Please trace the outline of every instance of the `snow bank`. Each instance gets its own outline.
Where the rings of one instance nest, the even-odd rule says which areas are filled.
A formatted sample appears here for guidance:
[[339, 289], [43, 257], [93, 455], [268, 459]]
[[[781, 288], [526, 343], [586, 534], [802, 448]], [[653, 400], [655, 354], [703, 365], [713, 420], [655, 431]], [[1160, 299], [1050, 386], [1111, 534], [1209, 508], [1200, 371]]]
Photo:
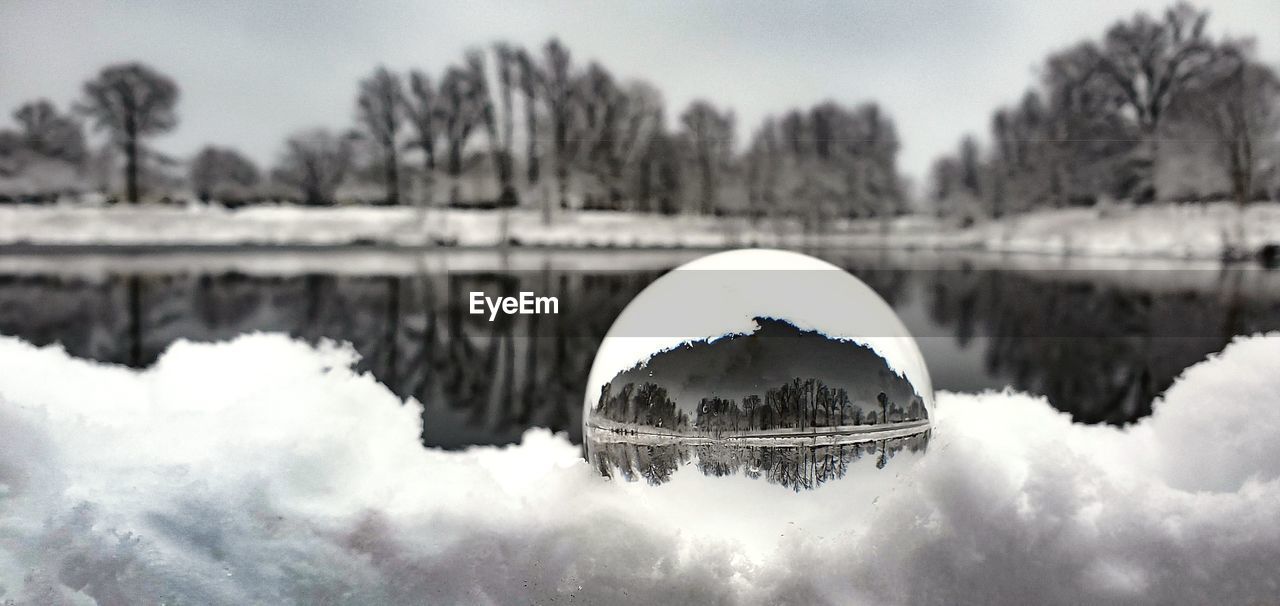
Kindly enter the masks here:
[[728, 248], [747, 245], [798, 246], [807, 243], [798, 226], [784, 221], [764, 228], [740, 219], [585, 211], [557, 214], [554, 223], [545, 226], [538, 210], [521, 209], [506, 213], [480, 210], [358, 206], [315, 208], [285, 205], [248, 207], [232, 211], [218, 206], [127, 206], [93, 207], [63, 204], [46, 206], [0, 206], [0, 243], [57, 246], [216, 246], [253, 245], [337, 246], [350, 244], [494, 246], [507, 242], [548, 247]]
[[94, 207], [67, 203], [48, 206], [0, 206], [0, 245], [187, 246], [283, 245], [308, 246], [338, 246], [356, 244], [494, 246], [507, 242], [536, 246], [580, 248], [876, 248], [967, 249], [1060, 255], [1219, 259], [1235, 239], [1241, 224], [1245, 246], [1252, 251], [1280, 242], [1280, 203], [1251, 204], [1241, 223], [1236, 206], [1226, 203], [1137, 207], [1079, 208], [1038, 211], [959, 230], [928, 216], [906, 216], [888, 220], [836, 220], [823, 223], [819, 231], [805, 230], [799, 221], [785, 219], [753, 221], [731, 217], [669, 216], [603, 211], [559, 212], [548, 226], [536, 209], [520, 209], [505, 213], [479, 210], [357, 206], [316, 208], [285, 205], [249, 207], [235, 210], [199, 204], [190, 206]]
[[420, 406], [402, 403], [370, 376], [352, 373], [353, 350], [329, 343], [316, 348], [275, 335], [251, 335], [223, 344], [176, 343], [153, 368], [140, 372], [72, 359], [60, 350], [0, 340], [0, 603], [170, 603], [649, 603], [1151, 603], [1261, 603], [1274, 601], [1280, 579], [1280, 373], [1280, 334], [1236, 340], [1222, 355], [1189, 369], [1148, 420], [1125, 429], [1075, 425], [1043, 401], [1018, 394], [942, 395], [938, 400], [936, 437], [919, 466], [878, 490], [868, 515], [852, 518], [836, 503], [781, 491], [777, 500], [743, 501], [728, 477], [719, 510], [691, 509], [667, 488], [605, 481], [579, 459], [579, 451], [562, 438], [531, 430], [519, 446], [448, 453], [423, 449], [418, 444]]
[[1218, 259], [1239, 240], [1248, 251], [1257, 251], [1267, 245], [1280, 245], [1280, 203], [1258, 203], [1249, 205], [1243, 213], [1232, 203], [1160, 205], [1133, 207], [1049, 210], [1021, 215], [974, 230], [976, 239], [983, 249], [1005, 252], [1024, 252], [1061, 255], [1120, 256], [1136, 257], [1147, 256], [1193, 259]]

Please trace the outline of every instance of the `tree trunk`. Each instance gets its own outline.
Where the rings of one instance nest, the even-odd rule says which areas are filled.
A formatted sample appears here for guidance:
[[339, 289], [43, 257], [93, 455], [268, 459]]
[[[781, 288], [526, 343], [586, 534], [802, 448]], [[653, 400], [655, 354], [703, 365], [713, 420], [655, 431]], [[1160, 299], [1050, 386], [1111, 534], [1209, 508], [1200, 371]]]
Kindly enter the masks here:
[[539, 183], [540, 176], [540, 166], [537, 133], [537, 116], [534, 104], [535, 100], [532, 93], [527, 91], [525, 99], [525, 116], [527, 135], [526, 171], [527, 183], [531, 188]]
[[[569, 172], [567, 146], [568, 129], [567, 118], [563, 113], [567, 104], [567, 100], [562, 99], [557, 105], [556, 111], [557, 115], [554, 124], [554, 137], [558, 201], [561, 209], [568, 208], [568, 186]], [[551, 210], [549, 201], [544, 216], [544, 223], [550, 223]]]
[[129, 203], [136, 204], [139, 202], [138, 165], [138, 149], [137, 138], [135, 134], [130, 133], [126, 135], [126, 140], [124, 146], [126, 161], [125, 173], [126, 183], [126, 198]]
[[450, 203], [457, 205], [460, 201], [461, 190], [460, 185], [460, 177], [462, 170], [462, 140], [456, 140], [450, 143], [449, 166], [449, 174], [451, 179]]
[[398, 164], [398, 156], [394, 144], [386, 148], [387, 158], [385, 163], [386, 195], [386, 204], [395, 206], [400, 203]]
[[701, 163], [702, 165], [701, 199], [702, 214], [709, 216], [714, 214], [714, 195], [715, 187], [712, 175], [713, 168], [709, 159], [704, 156]]
[[530, 186], [534, 186], [538, 184], [540, 176], [540, 170], [537, 146], [536, 142], [530, 142], [528, 145], [527, 160], [527, 181]]
[[1144, 136], [1141, 143], [1142, 153], [1138, 160], [1138, 167], [1139, 171], [1138, 182], [1134, 190], [1134, 202], [1141, 205], [1153, 202], [1158, 199], [1158, 192], [1156, 180], [1156, 173], [1158, 164], [1159, 150], [1158, 127], [1145, 128]]
[[1237, 99], [1231, 108], [1232, 115], [1228, 117], [1233, 137], [1229, 144], [1230, 174], [1236, 211], [1233, 241], [1229, 245], [1228, 256], [1243, 257], [1247, 255], [1247, 244], [1245, 234], [1245, 210], [1252, 192], [1254, 160], [1251, 137], [1254, 135], [1249, 130], [1247, 115], [1241, 99]]
[[436, 165], [433, 145], [424, 145], [424, 160], [423, 187], [422, 198], [419, 206], [425, 219], [425, 213], [427, 208], [434, 204], [435, 166]]
[[[568, 208], [568, 184], [569, 172], [566, 160], [563, 153], [557, 153], [556, 166], [556, 197], [561, 208]], [[553, 201], [552, 196], [544, 196], [543, 215], [543, 224], [548, 226], [551, 222], [553, 211]]]
[[519, 205], [519, 196], [514, 185], [514, 166], [512, 154], [509, 150], [504, 148], [498, 152], [497, 161], [499, 188], [499, 194], [498, 205], [504, 207], [510, 207]]
[[1234, 152], [1232, 156], [1232, 172], [1233, 192], [1237, 205], [1242, 207], [1247, 203], [1252, 192], [1253, 160], [1252, 146], [1250, 139], [1252, 134], [1242, 127], [1237, 135], [1238, 139], [1234, 146]]

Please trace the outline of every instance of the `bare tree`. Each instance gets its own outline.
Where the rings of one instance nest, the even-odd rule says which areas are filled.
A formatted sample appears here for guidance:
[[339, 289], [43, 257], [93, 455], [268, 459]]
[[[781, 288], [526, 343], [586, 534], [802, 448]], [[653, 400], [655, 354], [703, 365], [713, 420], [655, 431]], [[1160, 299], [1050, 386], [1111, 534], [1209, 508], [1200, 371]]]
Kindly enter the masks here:
[[1178, 117], [1206, 130], [1208, 138], [1215, 142], [1215, 153], [1226, 173], [1233, 199], [1242, 207], [1254, 194], [1255, 177], [1259, 170], [1264, 146], [1275, 136], [1280, 112], [1280, 80], [1271, 68], [1251, 60], [1248, 43], [1226, 45], [1220, 62], [1197, 90], [1190, 92], [1174, 110]]
[[779, 174], [783, 160], [783, 153], [775, 118], [766, 117], [760, 129], [754, 134], [745, 158], [748, 184], [748, 211], [753, 218], [761, 217], [776, 209]]
[[337, 136], [324, 129], [316, 129], [296, 134], [288, 140], [279, 165], [273, 174], [277, 180], [298, 190], [307, 205], [326, 205], [335, 203], [335, 193], [350, 168], [352, 156], [351, 144], [348, 138]]
[[655, 141], [663, 129], [664, 117], [663, 99], [660, 92], [647, 82], [631, 82], [622, 91], [624, 101], [615, 126], [617, 134], [612, 140], [611, 186], [619, 196], [625, 192], [637, 206], [641, 193], [639, 189], [643, 178], [640, 174], [642, 161], [652, 150]]
[[844, 216], [853, 218], [876, 216], [891, 217], [903, 208], [902, 188], [896, 165], [899, 141], [891, 118], [874, 103], [865, 103], [852, 108], [828, 100], [805, 111], [795, 109], [778, 118], [769, 117], [755, 134], [747, 155], [748, 192], [753, 207], [785, 201], [790, 210], [817, 226], [825, 217]]
[[715, 213], [718, 207], [718, 195], [725, 170], [732, 156], [734, 119], [731, 111], [722, 112], [707, 102], [699, 100], [693, 102], [680, 118], [684, 131], [691, 143], [693, 156], [692, 160], [699, 177], [698, 207], [701, 213], [710, 215]]
[[125, 157], [126, 199], [135, 204], [139, 199], [139, 165], [142, 138], [171, 130], [177, 123], [175, 108], [179, 93], [178, 87], [171, 79], [139, 62], [107, 66], [93, 79], [84, 84], [84, 102], [78, 107], [93, 120], [98, 128], [108, 131], [113, 141], [121, 147]]
[[453, 181], [450, 194], [450, 202], [457, 203], [460, 197], [460, 187], [458, 181], [463, 172], [466, 145], [476, 127], [484, 123], [483, 92], [472, 71], [452, 66], [446, 72], [441, 82], [437, 100], [438, 114], [447, 151], [447, 172]]
[[50, 101], [45, 98], [22, 105], [13, 115], [21, 130], [20, 135], [23, 147], [38, 155], [75, 164], [81, 163], [88, 155], [83, 130], [79, 122], [69, 116], [59, 113]]
[[259, 181], [259, 171], [249, 159], [233, 149], [210, 146], [206, 146], [192, 159], [189, 170], [189, 179], [193, 189], [200, 199], [207, 202], [212, 199], [235, 200], [243, 199]]
[[404, 110], [414, 131], [415, 139], [409, 144], [421, 149], [423, 153], [424, 171], [424, 204], [430, 205], [433, 197], [433, 188], [436, 165], [436, 142], [439, 135], [440, 110], [436, 90], [430, 78], [423, 72], [415, 70], [410, 73], [408, 94], [402, 98]]
[[465, 70], [474, 85], [473, 95], [490, 147], [490, 152], [500, 193], [499, 200], [506, 206], [512, 206], [517, 199], [513, 184], [513, 159], [511, 153], [511, 138], [512, 127], [506, 126], [510, 113], [510, 79], [507, 63], [508, 48], [503, 45], [498, 45], [494, 47], [500, 86], [505, 104], [503, 114], [504, 125], [500, 130], [498, 114], [490, 89], [483, 51], [479, 50], [468, 51], [465, 56]]
[[583, 170], [594, 178], [598, 191], [587, 193], [588, 203], [596, 208], [621, 209], [626, 197], [636, 202], [645, 192], [636, 191], [642, 186], [639, 173], [642, 161], [662, 126], [663, 107], [660, 93], [648, 83], [635, 82], [619, 85], [603, 66], [593, 62], [576, 79], [574, 96], [577, 109], [570, 136], [570, 164]]
[[[559, 203], [562, 208], [568, 208], [568, 182], [570, 174], [569, 137], [574, 111], [574, 82], [571, 57], [567, 48], [557, 39], [552, 38], [544, 48], [544, 64], [541, 69], [541, 96], [547, 110], [551, 131], [552, 155], [555, 165]], [[544, 222], [549, 222], [551, 215], [551, 202], [548, 198], [544, 206]]]
[[953, 156], [947, 155], [934, 161], [930, 173], [929, 197], [934, 207], [935, 212], [938, 217], [943, 217], [949, 215], [953, 209], [949, 208], [949, 202], [960, 189], [959, 184], [959, 175], [960, 171], [957, 160]]
[[1256, 193], [1257, 176], [1267, 162], [1265, 157], [1268, 145], [1275, 145], [1275, 138], [1280, 126], [1280, 79], [1270, 67], [1251, 60], [1251, 42], [1245, 41], [1224, 44], [1220, 59], [1198, 88], [1185, 95], [1172, 106], [1171, 113], [1184, 131], [1195, 135], [1195, 139], [1212, 141], [1212, 154], [1224, 170], [1237, 210], [1233, 233], [1224, 233], [1229, 256], [1244, 256], [1248, 254], [1245, 238], [1244, 208]]
[[498, 87], [499, 119], [501, 125], [493, 130], [498, 139], [500, 149], [498, 171], [498, 179], [500, 187], [500, 204], [507, 207], [516, 206], [519, 202], [514, 185], [514, 162], [513, 143], [515, 130], [513, 89], [519, 67], [516, 52], [512, 46], [499, 42], [493, 46]]
[[400, 130], [404, 92], [400, 78], [384, 67], [378, 67], [373, 74], [361, 82], [357, 102], [357, 120], [363, 130], [363, 134], [377, 146], [382, 159], [386, 194], [385, 204], [394, 205], [400, 204], [399, 181], [398, 135]]
[[1098, 65], [1087, 43], [1050, 56], [1044, 72], [1042, 92], [1027, 91], [1019, 104], [1010, 109], [1011, 170], [1017, 175], [1010, 180], [1007, 207], [1017, 202], [1020, 209], [1094, 202], [1106, 198], [1136, 197], [1154, 177], [1149, 159], [1140, 148], [1144, 145], [1142, 132], [1126, 99], [1109, 79], [1100, 76]]
[[1159, 138], [1166, 111], [1176, 97], [1195, 83], [1205, 72], [1214, 59], [1213, 45], [1204, 32], [1209, 12], [1197, 9], [1186, 3], [1180, 3], [1166, 10], [1161, 20], [1157, 20], [1145, 13], [1139, 13], [1128, 21], [1116, 23], [1107, 31], [1100, 46], [1089, 44], [1084, 47], [1095, 62], [1102, 77], [1115, 88], [1136, 122], [1141, 139], [1141, 154], [1136, 160], [1140, 178], [1133, 197], [1139, 202], [1147, 202], [1157, 199], [1158, 195], [1154, 172], [1159, 156]]
[[859, 106], [847, 120], [847, 128], [850, 135], [842, 145], [843, 163], [848, 165], [847, 178], [854, 215], [861, 210], [872, 216], [890, 217], [904, 212], [906, 203], [901, 180], [897, 168], [897, 155], [901, 146], [893, 120], [873, 101]]
[[596, 62], [591, 62], [574, 80], [573, 98], [576, 106], [575, 119], [570, 125], [568, 147], [569, 165], [580, 167], [605, 179], [612, 161], [615, 121], [620, 114], [623, 103], [623, 95], [606, 69]]
[[1034, 206], [1062, 203], [1061, 198], [1052, 197], [1044, 186], [1046, 182], [1045, 171], [1052, 163], [1043, 151], [1059, 143], [1048, 130], [1045, 120], [1045, 111], [1039, 95], [1034, 91], [1027, 91], [1020, 104], [999, 108], [991, 118], [990, 129], [992, 147], [986, 173], [988, 179], [984, 191], [989, 214], [998, 218], [1018, 207], [1024, 209]]
[[976, 139], [971, 135], [965, 135], [961, 141], [959, 153], [959, 185], [970, 195], [977, 199], [982, 194], [981, 183], [980, 153]]
[[[670, 134], [659, 128], [654, 133], [639, 155], [636, 166], [636, 199], [644, 209], [667, 215], [677, 214], [681, 207], [681, 186], [683, 175], [682, 158], [687, 156], [688, 143], [686, 137]], [[658, 122], [663, 123], [660, 117]]]
[[23, 146], [21, 134], [9, 129], [0, 129], [0, 176], [12, 176], [18, 174], [25, 166], [25, 160], [22, 156]]
[[528, 185], [533, 186], [537, 185], [540, 179], [540, 161], [538, 115], [538, 92], [542, 87], [542, 74], [538, 65], [524, 49], [515, 51], [515, 60], [519, 68], [519, 85], [523, 95], [524, 119], [526, 131], [526, 174]]
[[1142, 12], [1109, 28], [1100, 42], [1086, 41], [1051, 55], [1045, 62], [1040, 90], [1029, 90], [1019, 102], [999, 109], [990, 122], [992, 149], [984, 159], [971, 141], [962, 142], [960, 154], [938, 168], [955, 169], [955, 187], [947, 186], [947, 204], [956, 209], [966, 198], [992, 216], [1030, 208], [1092, 202], [1108, 197], [1128, 197], [1142, 204], [1159, 198], [1155, 173], [1169, 114], [1179, 98], [1203, 87], [1220, 61], [1221, 48], [1204, 33], [1208, 14], [1182, 2], [1165, 11], [1159, 19]]

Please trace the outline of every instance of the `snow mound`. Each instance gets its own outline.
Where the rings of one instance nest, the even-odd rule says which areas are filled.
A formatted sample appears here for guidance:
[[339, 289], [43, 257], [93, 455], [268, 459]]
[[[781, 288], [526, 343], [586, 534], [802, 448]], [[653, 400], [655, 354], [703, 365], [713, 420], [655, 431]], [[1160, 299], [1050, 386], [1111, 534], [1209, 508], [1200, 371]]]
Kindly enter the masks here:
[[[446, 453], [419, 446], [420, 405], [399, 400], [370, 376], [353, 373], [354, 351], [337, 343], [313, 347], [276, 335], [248, 335], [223, 344], [176, 343], [151, 370], [136, 371], [73, 359], [60, 350], [0, 340], [0, 603], [328, 603], [789, 603], [1140, 604], [1273, 602], [1280, 579], [1280, 377], [1280, 334], [1237, 339], [1225, 352], [1188, 370], [1146, 421], [1126, 428], [1075, 425], [1040, 399], [1011, 393], [941, 394], [929, 455], [882, 492], [870, 514], [852, 520], [820, 498], [748, 502], [728, 498], [732, 511], [672, 513], [681, 495], [659, 488], [598, 478], [567, 440], [536, 429], [519, 446]], [[754, 537], [730, 522], [740, 516], [760, 528]]]

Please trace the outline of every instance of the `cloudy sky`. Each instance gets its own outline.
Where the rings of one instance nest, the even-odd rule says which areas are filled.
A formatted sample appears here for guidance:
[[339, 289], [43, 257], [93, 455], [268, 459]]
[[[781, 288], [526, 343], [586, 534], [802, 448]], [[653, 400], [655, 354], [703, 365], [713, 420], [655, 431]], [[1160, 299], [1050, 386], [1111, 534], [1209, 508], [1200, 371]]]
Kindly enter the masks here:
[[[141, 60], [174, 77], [182, 87], [179, 128], [156, 142], [163, 151], [183, 156], [208, 143], [236, 146], [264, 164], [274, 160], [285, 134], [317, 124], [343, 128], [351, 123], [356, 82], [380, 63], [399, 70], [416, 67], [437, 73], [469, 47], [505, 38], [531, 47], [559, 35], [580, 60], [597, 59], [621, 77], [649, 79], [663, 91], [669, 108], [678, 108], [699, 96], [733, 108], [739, 117], [739, 137], [746, 137], [764, 115], [828, 98], [846, 102], [876, 99], [895, 117], [904, 143], [901, 165], [911, 175], [921, 177], [934, 157], [951, 148], [964, 132], [984, 132], [992, 108], [1017, 97], [1036, 78], [1036, 65], [1048, 52], [1101, 32], [1110, 22], [1140, 9], [1161, 10], [1165, 2], [1145, 0], [952, 1], [874, 0], [856, 3], [676, 2], [488, 2], [413, 3], [118, 2], [0, 0], [0, 112], [7, 114], [25, 100], [43, 96], [65, 105], [75, 99], [84, 80], [110, 61]], [[1273, 33], [1280, 22], [1280, 0], [1226, 0], [1212, 2], [1215, 33], [1259, 35], [1259, 53], [1272, 64], [1280, 63], [1280, 40]]]

